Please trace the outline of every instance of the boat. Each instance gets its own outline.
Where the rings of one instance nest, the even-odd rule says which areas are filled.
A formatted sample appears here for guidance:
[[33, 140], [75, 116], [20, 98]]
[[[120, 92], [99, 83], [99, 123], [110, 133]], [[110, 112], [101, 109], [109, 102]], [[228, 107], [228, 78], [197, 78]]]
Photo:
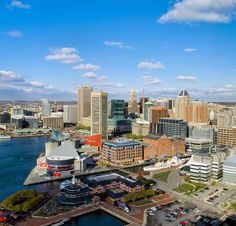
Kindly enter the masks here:
[[7, 140], [11, 139], [11, 136], [4, 135], [0, 135], [0, 140]]
[[167, 168], [175, 167], [180, 166], [186, 162], [186, 160], [182, 160], [175, 156], [169, 159], [165, 162], [164, 161], [155, 163], [154, 165], [147, 166], [142, 169], [145, 171], [154, 171]]

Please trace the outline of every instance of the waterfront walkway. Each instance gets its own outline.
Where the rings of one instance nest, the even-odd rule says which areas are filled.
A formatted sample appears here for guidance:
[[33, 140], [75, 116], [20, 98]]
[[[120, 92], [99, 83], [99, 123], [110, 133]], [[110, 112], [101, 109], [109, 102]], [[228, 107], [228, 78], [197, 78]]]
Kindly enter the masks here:
[[129, 215], [123, 211], [117, 208], [110, 204], [103, 202], [102, 202], [94, 204], [83, 207], [79, 207], [74, 210], [70, 211], [71, 212], [62, 213], [58, 215], [50, 217], [30, 217], [21, 222], [20, 222], [15, 225], [20, 226], [47, 226], [61, 221], [65, 219], [68, 219], [86, 214], [92, 212], [96, 210], [101, 209], [110, 214], [122, 220], [123, 220], [133, 226], [137, 225], [135, 226], [142, 225], [142, 220], [136, 218], [136, 217]]

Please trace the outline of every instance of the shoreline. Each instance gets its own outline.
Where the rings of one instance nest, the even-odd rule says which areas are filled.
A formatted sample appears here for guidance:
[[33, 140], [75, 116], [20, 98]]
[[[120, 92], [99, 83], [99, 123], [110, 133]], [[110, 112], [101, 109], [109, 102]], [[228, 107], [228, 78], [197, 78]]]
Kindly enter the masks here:
[[50, 134], [38, 134], [36, 135], [10, 135], [11, 137], [11, 139], [24, 138], [39, 137], [49, 137], [52, 135]]

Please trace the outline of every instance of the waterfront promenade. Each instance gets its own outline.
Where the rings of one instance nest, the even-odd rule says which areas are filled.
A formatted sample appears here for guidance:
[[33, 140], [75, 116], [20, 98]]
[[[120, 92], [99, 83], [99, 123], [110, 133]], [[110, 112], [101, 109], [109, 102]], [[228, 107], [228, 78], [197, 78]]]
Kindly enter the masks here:
[[146, 209], [155, 206], [159, 204], [164, 204], [175, 201], [174, 197], [170, 196], [166, 197], [165, 198], [158, 201], [157, 201], [156, 197], [152, 197], [152, 202], [144, 205], [143, 206], [139, 206], [131, 205], [131, 212], [127, 213], [115, 206], [109, 203], [105, 202], [101, 202], [93, 204], [89, 204], [85, 206], [81, 207], [79, 207], [68, 212], [62, 213], [55, 216], [49, 217], [36, 217], [36, 216], [26, 218], [25, 221], [20, 222], [15, 225], [20, 226], [47, 226], [61, 221], [65, 219], [69, 219], [75, 217], [81, 216], [82, 215], [87, 214], [100, 209], [128, 223], [128, 225], [132, 226], [136, 225], [137, 226], [145, 225], [145, 220], [146, 218], [145, 213]]

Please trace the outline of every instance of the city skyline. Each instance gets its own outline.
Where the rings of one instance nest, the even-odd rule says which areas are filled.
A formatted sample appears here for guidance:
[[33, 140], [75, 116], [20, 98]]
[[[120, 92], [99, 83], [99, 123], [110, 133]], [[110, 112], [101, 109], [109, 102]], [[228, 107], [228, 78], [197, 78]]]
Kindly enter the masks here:
[[95, 90], [108, 92], [110, 98], [122, 98], [128, 100], [130, 88], [135, 88], [139, 98], [143, 88], [146, 95], [155, 98], [163, 96], [175, 98], [180, 90], [187, 89], [193, 99], [200, 99], [208, 101], [234, 101], [236, 93], [236, 69], [234, 63], [236, 49], [235, 18], [236, 1], [219, 0], [215, 1], [211, 0], [159, 1], [113, 1], [101, 0], [96, 2], [88, 1], [60, 1], [56, 4], [52, 2], [43, 3], [35, 0], [5, 0], [0, 3], [0, 13], [3, 18], [0, 29], [0, 46], [2, 57], [0, 63], [0, 94], [1, 100], [39, 100], [44, 97], [53, 100], [76, 100], [77, 88], [81, 85], [91, 85]]

